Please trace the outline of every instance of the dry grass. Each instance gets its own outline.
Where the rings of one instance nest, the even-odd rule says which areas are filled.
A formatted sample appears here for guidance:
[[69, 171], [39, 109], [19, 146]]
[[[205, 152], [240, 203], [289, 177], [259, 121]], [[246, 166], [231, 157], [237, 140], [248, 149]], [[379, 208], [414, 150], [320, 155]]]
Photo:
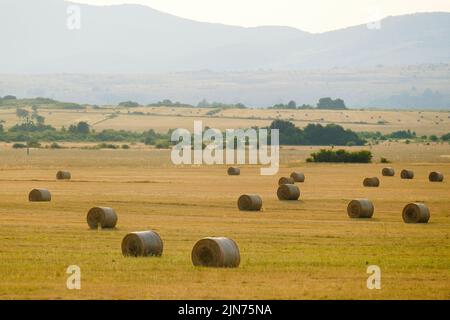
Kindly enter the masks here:
[[[256, 109], [232, 109], [224, 110], [209, 117], [205, 115], [213, 109], [158, 107], [141, 107], [129, 109], [130, 113], [124, 109], [105, 108], [101, 109], [88, 109], [84, 111], [47, 109], [41, 108], [39, 113], [46, 118], [46, 123], [59, 128], [63, 126], [67, 127], [72, 124], [81, 121], [88, 121], [97, 130], [107, 129], [145, 131], [151, 128], [158, 132], [166, 132], [170, 129], [179, 128], [186, 128], [192, 130], [194, 120], [202, 120], [204, 125], [218, 129], [251, 127], [252, 126], [266, 126], [276, 119], [290, 120], [300, 127], [304, 127], [309, 123], [320, 123], [324, 124], [335, 123], [357, 131], [379, 131], [383, 133], [390, 133], [394, 131], [408, 129], [416, 131], [418, 135], [428, 135], [435, 134], [440, 135], [450, 132], [450, 112], [418, 111], [384, 111], [368, 110], [364, 111], [352, 110], [341, 111], [321, 110], [278, 110]], [[17, 118], [14, 109], [0, 110], [0, 120], [5, 120], [5, 127], [11, 127], [17, 123]], [[121, 111], [114, 119], [108, 117], [116, 111]], [[131, 112], [142, 112], [146, 115], [136, 115]]]
[[[283, 165], [278, 176], [262, 177], [256, 167], [242, 167], [241, 176], [227, 176], [225, 166], [207, 167], [173, 167], [169, 160], [169, 151], [149, 150], [33, 150], [28, 158], [24, 151], [1, 149], [0, 182], [0, 298], [53, 298], [76, 299], [84, 298], [177, 299], [215, 298], [236, 299], [313, 299], [450, 298], [450, 183], [428, 183], [428, 172], [437, 170], [450, 177], [450, 165], [448, 157], [438, 164], [439, 155], [450, 154], [449, 146], [436, 146], [434, 153], [411, 145], [401, 148], [385, 145], [375, 153], [402, 160], [391, 165], [398, 170], [404, 166], [415, 170], [415, 180], [406, 181], [396, 177], [381, 177], [383, 164], [356, 165], [306, 164], [298, 162], [310, 151], [309, 147], [286, 149], [282, 152]], [[241, 266], [234, 270], [193, 268], [190, 258], [191, 250], [196, 241], [206, 236], [227, 236], [237, 241], [241, 252]], [[123, 258], [120, 247], [122, 238], [129, 232], [148, 229], [155, 230], [164, 240], [164, 252], [161, 258]], [[276, 195], [278, 177], [292, 172], [294, 166], [307, 176], [306, 183], [300, 184], [301, 202], [279, 202]], [[90, 231], [86, 222], [86, 213], [92, 206], [107, 206], [115, 209], [119, 217], [117, 230]], [[405, 225], [400, 213], [407, 202], [425, 202], [431, 210], [430, 223], [425, 225]], [[348, 201], [354, 198], [370, 198], [375, 206], [374, 219], [355, 221], [348, 218], [346, 211]], [[257, 193], [263, 198], [265, 210], [256, 214], [240, 212], [236, 207], [236, 199], [243, 193]], [[366, 267], [371, 264], [380, 265], [382, 272], [382, 290], [371, 291], [366, 288]], [[82, 274], [81, 291], [66, 290], [66, 268], [73, 264], [80, 265]], [[28, 190], [46, 186], [52, 193], [53, 198], [51, 203], [28, 203]], [[367, 175], [380, 177], [382, 187], [374, 189], [363, 188], [360, 181]], [[71, 171], [72, 181], [55, 181], [54, 172], [61, 166]]]

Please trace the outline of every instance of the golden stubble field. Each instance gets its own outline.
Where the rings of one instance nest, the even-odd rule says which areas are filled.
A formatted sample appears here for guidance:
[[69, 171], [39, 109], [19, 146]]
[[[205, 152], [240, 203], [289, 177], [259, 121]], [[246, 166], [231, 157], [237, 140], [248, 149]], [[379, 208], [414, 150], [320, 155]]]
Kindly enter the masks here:
[[[94, 130], [100, 131], [105, 129], [145, 131], [151, 128], [158, 132], [166, 133], [169, 129], [184, 128], [192, 130], [194, 120], [201, 120], [203, 125], [222, 130], [230, 128], [246, 128], [254, 126], [263, 127], [268, 126], [273, 120], [280, 119], [292, 121], [297, 127], [303, 127], [310, 123], [320, 123], [324, 125], [334, 123], [355, 131], [379, 131], [386, 134], [396, 131], [409, 129], [416, 132], [419, 136], [435, 134], [440, 136], [450, 132], [450, 112], [446, 111], [370, 110], [297, 110], [247, 109], [228, 109], [222, 110], [207, 108], [145, 107], [132, 108], [104, 107], [99, 109], [89, 108], [85, 110], [68, 110], [49, 108], [39, 107], [39, 114], [45, 117], [45, 122], [57, 128], [64, 126], [67, 128], [72, 124], [82, 121], [87, 121]], [[14, 108], [3, 108], [0, 112], [0, 120], [4, 121], [4, 125], [7, 129], [19, 122]]]
[[[0, 299], [241, 299], [450, 299], [450, 175], [450, 145], [437, 145], [429, 149], [415, 145], [386, 144], [374, 147], [375, 159], [387, 154], [395, 160], [391, 165], [397, 169], [397, 177], [381, 178], [381, 188], [362, 188], [362, 179], [367, 176], [380, 176], [381, 164], [306, 164], [303, 159], [318, 147], [284, 148], [281, 153], [282, 167], [278, 176], [260, 176], [257, 166], [242, 166], [241, 176], [227, 176], [225, 166], [174, 167], [170, 162], [170, 151], [146, 149], [116, 150], [32, 150], [28, 158], [23, 150], [0, 149]], [[190, 258], [191, 250], [196, 241], [205, 236], [227, 236], [237, 241], [241, 252], [241, 266], [236, 269], [194, 268]], [[120, 247], [121, 240], [129, 232], [148, 229], [157, 230], [164, 242], [164, 252], [162, 258], [123, 258]], [[276, 197], [277, 179], [295, 170], [306, 173], [306, 183], [300, 184], [301, 202], [279, 202]], [[112, 206], [119, 215], [118, 229], [109, 231], [90, 231], [86, 222], [87, 211], [94, 206]], [[429, 224], [407, 225], [402, 222], [401, 213], [403, 206], [412, 201], [424, 202], [430, 207], [431, 217]], [[347, 203], [353, 198], [370, 198], [375, 204], [374, 218], [369, 220], [350, 220], [346, 212]], [[263, 211], [258, 213], [238, 212], [236, 204], [237, 198], [244, 193], [257, 193], [263, 197]], [[53, 198], [50, 203], [28, 203], [27, 192], [36, 187], [49, 188]], [[81, 290], [68, 290], [66, 269], [70, 264], [81, 267]], [[368, 265], [378, 265], [381, 269], [381, 290], [366, 289]], [[429, 183], [427, 177], [431, 170], [442, 171], [446, 176], [444, 183]], [[59, 182], [54, 179], [58, 169], [69, 169], [72, 174], [72, 182]], [[409, 181], [399, 179], [398, 172], [405, 167], [415, 170], [416, 179]]]

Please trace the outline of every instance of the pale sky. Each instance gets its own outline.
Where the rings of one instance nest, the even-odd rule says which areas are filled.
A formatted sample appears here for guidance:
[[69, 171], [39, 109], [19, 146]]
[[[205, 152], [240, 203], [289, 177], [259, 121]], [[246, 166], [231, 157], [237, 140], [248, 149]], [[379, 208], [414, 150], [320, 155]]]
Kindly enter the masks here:
[[450, 12], [450, 0], [71, 0], [75, 2], [101, 5], [131, 3], [136, 3], [146, 5], [158, 10], [194, 20], [208, 22], [212, 22], [249, 27], [267, 25], [276, 25], [291, 26], [308, 32], [322, 32], [378, 20], [383, 17], [391, 15], [399, 15], [408, 13], [442, 11]]

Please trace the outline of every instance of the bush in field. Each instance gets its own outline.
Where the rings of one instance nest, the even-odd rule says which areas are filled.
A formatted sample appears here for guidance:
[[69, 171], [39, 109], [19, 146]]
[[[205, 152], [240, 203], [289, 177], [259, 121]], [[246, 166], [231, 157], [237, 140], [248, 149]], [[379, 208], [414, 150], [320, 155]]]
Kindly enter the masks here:
[[430, 135], [429, 139], [434, 142], [436, 142], [440, 139], [435, 135]]
[[16, 149], [20, 149], [28, 147], [24, 144], [22, 143], [14, 143], [12, 146], [12, 148]]
[[120, 147], [114, 144], [100, 143], [102, 144], [98, 144], [97, 147], [99, 149], [117, 149]]
[[120, 103], [119, 102], [118, 106], [130, 108], [139, 107], [139, 103], [132, 101], [125, 101]]
[[412, 139], [416, 137], [416, 133], [415, 132], [411, 132], [408, 128], [408, 130], [403, 130], [394, 132], [386, 136], [389, 138], [396, 139]]
[[350, 152], [342, 149], [338, 150], [330, 150], [322, 149], [318, 152], [311, 154], [311, 158], [306, 159], [309, 162], [322, 162], [343, 163], [370, 163], [372, 159], [372, 153], [366, 150]]
[[74, 125], [71, 125], [68, 130], [70, 133], [79, 134], [83, 134], [85, 135], [90, 133], [90, 127], [88, 123], [84, 121], [81, 121]]
[[450, 133], [449, 133], [442, 135], [441, 138], [443, 141], [450, 141]]
[[54, 141], [51, 145], [50, 143], [50, 148], [53, 149], [60, 149], [64, 148], [62, 146], [55, 142]]
[[156, 142], [155, 147], [158, 149], [168, 149], [170, 146], [170, 144], [168, 140], [160, 140]]
[[30, 140], [29, 142], [28, 140], [27, 146], [30, 148], [40, 148], [41, 146], [41, 144], [36, 140]]
[[321, 98], [317, 104], [317, 109], [326, 109], [339, 110], [343, 110], [347, 109], [347, 108], [343, 100], [338, 98], [334, 100], [329, 97], [325, 97], [327, 98]]

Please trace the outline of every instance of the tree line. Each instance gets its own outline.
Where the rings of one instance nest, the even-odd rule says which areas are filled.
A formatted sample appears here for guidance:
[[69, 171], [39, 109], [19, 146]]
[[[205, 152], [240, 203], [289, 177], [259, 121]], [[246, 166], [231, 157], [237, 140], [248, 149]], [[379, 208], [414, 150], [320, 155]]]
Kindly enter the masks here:
[[276, 104], [268, 109], [286, 109], [290, 110], [295, 109], [308, 109], [331, 110], [346, 110], [347, 108], [343, 99], [337, 98], [338, 99], [333, 99], [329, 97], [320, 98], [315, 107], [311, 105], [307, 104], [297, 105], [296, 101], [292, 100], [285, 104]]

